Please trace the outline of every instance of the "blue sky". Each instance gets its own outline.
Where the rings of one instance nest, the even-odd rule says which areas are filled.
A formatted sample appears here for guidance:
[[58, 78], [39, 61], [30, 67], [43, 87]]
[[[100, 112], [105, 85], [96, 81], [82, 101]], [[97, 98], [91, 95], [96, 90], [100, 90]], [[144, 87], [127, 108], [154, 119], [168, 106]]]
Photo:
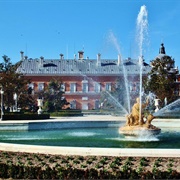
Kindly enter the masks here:
[[149, 42], [143, 52], [146, 63], [153, 59], [158, 55], [160, 44], [163, 42], [166, 48], [166, 53], [174, 58], [177, 66], [180, 66], [180, 48], [179, 44], [180, 40], [180, 0], [0, 0], [0, 56], [6, 55], [11, 58], [13, 63], [20, 61], [20, 53], [21, 49], [29, 58], [38, 58], [43, 55], [45, 59], [58, 59], [60, 53], [63, 53], [65, 58], [72, 59], [79, 50], [84, 50], [84, 56], [92, 59], [96, 59], [97, 54], [101, 53], [101, 59], [117, 59], [118, 52], [108, 35], [112, 32], [118, 43], [122, 57], [125, 58], [129, 57], [134, 58], [138, 58], [138, 48], [136, 40], [136, 20], [141, 7], [141, 6], [145, 5], [148, 12], [148, 33], [147, 42]]

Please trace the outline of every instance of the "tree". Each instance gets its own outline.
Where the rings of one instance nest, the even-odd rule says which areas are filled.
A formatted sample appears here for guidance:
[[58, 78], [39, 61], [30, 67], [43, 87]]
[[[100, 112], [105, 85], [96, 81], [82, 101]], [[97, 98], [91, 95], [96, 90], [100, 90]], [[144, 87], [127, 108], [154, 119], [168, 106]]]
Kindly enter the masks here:
[[47, 90], [44, 91], [46, 92], [39, 92], [39, 97], [42, 98], [43, 98], [44, 104], [44, 109], [49, 112], [52, 112], [61, 110], [64, 105], [68, 105], [69, 104], [63, 95], [65, 93], [64, 91], [64, 87], [63, 82], [58, 78], [54, 78], [56, 79], [52, 79], [49, 84]]
[[13, 97], [15, 93], [17, 94], [18, 102], [18, 106], [21, 107], [26, 106], [29, 101], [27, 95], [27, 85], [30, 81], [29, 80], [25, 80], [24, 76], [22, 76], [22, 74], [17, 73], [16, 70], [18, 66], [19, 66], [21, 62], [18, 63], [14, 65], [12, 64], [10, 59], [8, 56], [4, 55], [3, 57], [2, 55], [3, 61], [4, 62], [0, 63], [0, 84], [1, 88], [4, 92], [3, 96], [4, 108], [5, 106], [8, 111], [13, 105], [14, 107], [15, 102], [13, 98]]
[[176, 75], [178, 72], [174, 67], [174, 61], [170, 56], [164, 55], [156, 58], [151, 64], [152, 64], [152, 68], [150, 72], [146, 78], [145, 77], [143, 85], [146, 93], [151, 92], [152, 92], [162, 101], [160, 102], [164, 102], [164, 99], [167, 98], [169, 103], [175, 100], [176, 98], [176, 94], [174, 93], [176, 89], [176, 85], [175, 83], [176, 79]]

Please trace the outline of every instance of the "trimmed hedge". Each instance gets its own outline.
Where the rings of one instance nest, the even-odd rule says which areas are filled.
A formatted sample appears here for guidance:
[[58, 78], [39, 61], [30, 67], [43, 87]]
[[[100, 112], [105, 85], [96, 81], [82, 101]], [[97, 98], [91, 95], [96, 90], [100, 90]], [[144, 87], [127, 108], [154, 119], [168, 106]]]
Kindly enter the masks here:
[[50, 114], [25, 114], [16, 113], [12, 114], [7, 114], [3, 115], [3, 120], [35, 120], [44, 119], [48, 119], [50, 118]]
[[156, 118], [163, 119], [179, 119], [180, 117], [180, 115], [164, 115], [162, 116], [156, 116]]
[[64, 117], [71, 116], [83, 116], [83, 114], [81, 110], [62, 110], [58, 112], [55, 112], [51, 113], [51, 116], [58, 116], [56, 117], [61, 116], [66, 116]]

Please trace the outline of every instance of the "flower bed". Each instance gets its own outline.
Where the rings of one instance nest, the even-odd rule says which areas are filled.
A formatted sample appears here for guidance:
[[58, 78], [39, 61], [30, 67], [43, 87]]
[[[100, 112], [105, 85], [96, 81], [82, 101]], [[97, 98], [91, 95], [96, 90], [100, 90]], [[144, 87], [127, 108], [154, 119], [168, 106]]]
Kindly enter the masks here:
[[0, 178], [27, 179], [130, 179], [128, 178], [135, 179], [180, 179], [180, 158], [175, 158], [153, 157], [120, 157], [98, 156], [68, 156], [44, 154], [17, 153], [13, 152], [0, 151]]

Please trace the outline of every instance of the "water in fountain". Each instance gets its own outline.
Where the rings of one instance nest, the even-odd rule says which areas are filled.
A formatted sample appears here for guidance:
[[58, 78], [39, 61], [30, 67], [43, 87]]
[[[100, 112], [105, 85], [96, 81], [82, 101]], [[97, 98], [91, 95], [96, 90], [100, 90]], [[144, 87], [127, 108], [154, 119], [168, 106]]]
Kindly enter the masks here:
[[[111, 92], [106, 91], [105, 92], [111, 100], [111, 102], [114, 102], [114, 106], [118, 107], [124, 112], [122, 113], [128, 114], [127, 110], [123, 107], [123, 106], [114, 96], [109, 93]], [[89, 77], [85, 74], [81, 72], [80, 75], [80, 76], [84, 77], [90, 81], [94, 83], [96, 83], [98, 82], [94, 80], [90, 77]], [[76, 70], [78, 71], [75, 72], [79, 72], [77, 68], [76, 66]]]
[[[130, 102], [130, 96], [129, 92], [128, 83], [127, 72], [124, 64], [122, 61], [123, 73], [125, 85], [126, 94], [127, 98], [128, 112], [129, 114], [130, 112], [131, 107]], [[116, 37], [115, 36], [112, 31], [111, 31], [109, 35], [109, 38], [111, 42], [112, 42], [116, 49], [119, 55], [121, 54], [120, 50], [120, 46], [118, 42]], [[121, 57], [122, 59], [122, 54]]]
[[167, 117], [172, 116], [170, 117], [174, 116], [178, 116], [180, 115], [179, 111], [180, 113], [180, 99], [177, 100], [167, 105], [158, 111], [153, 114], [155, 116], [169, 116]]
[[128, 112], [121, 104], [120, 102], [119, 104], [119, 101], [107, 91], [105, 91], [111, 99], [113, 102], [114, 100], [115, 105], [116, 105], [122, 109], [125, 114], [128, 114]]
[[[111, 96], [110, 92], [106, 91], [105, 92], [111, 100], [112, 104], [114, 101], [114, 106], [116, 106], [120, 108], [125, 114], [128, 114], [127, 110], [123, 107], [121, 103], [112, 95]], [[90, 80], [88, 81], [91, 81], [95, 83], [98, 83], [96, 81], [86, 75], [82, 75], [82, 74], [81, 75], [86, 77], [86, 78]]]
[[140, 91], [139, 95], [140, 101], [140, 108], [139, 117], [141, 121], [141, 112], [142, 110], [141, 111], [142, 98], [141, 100], [142, 96], [142, 76], [143, 60], [143, 56], [144, 44], [146, 37], [148, 33], [147, 34], [148, 30], [148, 13], [145, 5], [143, 5], [142, 7], [141, 5], [140, 11], [137, 18], [137, 39], [139, 50], [139, 58], [140, 74]]

